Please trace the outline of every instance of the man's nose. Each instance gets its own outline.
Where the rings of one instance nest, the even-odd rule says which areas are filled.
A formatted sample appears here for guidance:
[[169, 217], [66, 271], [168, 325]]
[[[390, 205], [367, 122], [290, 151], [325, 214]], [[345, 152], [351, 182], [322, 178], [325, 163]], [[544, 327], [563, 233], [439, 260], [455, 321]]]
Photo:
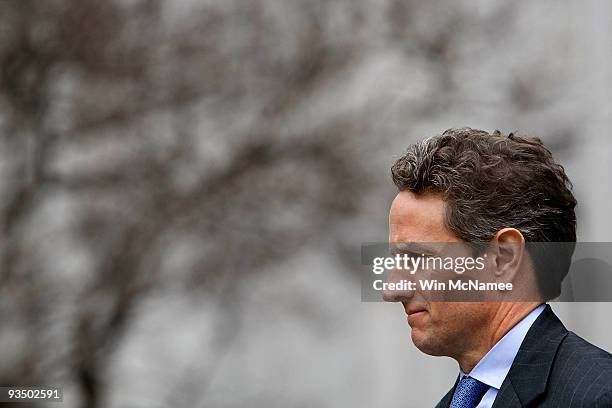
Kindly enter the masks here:
[[401, 302], [410, 300], [414, 295], [415, 289], [409, 289], [410, 284], [414, 285], [413, 275], [405, 271], [393, 270], [389, 272], [383, 292], [383, 300], [387, 302]]

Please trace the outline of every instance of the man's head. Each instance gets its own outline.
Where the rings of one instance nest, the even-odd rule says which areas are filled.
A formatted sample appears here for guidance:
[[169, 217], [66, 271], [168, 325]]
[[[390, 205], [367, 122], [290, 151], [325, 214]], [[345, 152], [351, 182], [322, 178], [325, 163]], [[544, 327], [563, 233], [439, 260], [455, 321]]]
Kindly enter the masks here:
[[[391, 169], [394, 182], [400, 191], [392, 205], [390, 215], [390, 242], [466, 242], [471, 243], [576, 242], [575, 200], [570, 190], [570, 183], [562, 167], [555, 160], [539, 139], [501, 134], [498, 130], [492, 133], [468, 128], [450, 129], [439, 135], [410, 146], [405, 154], [395, 162]], [[388, 295], [387, 300], [403, 301], [408, 313], [424, 307], [426, 312], [409, 314], [409, 321], [413, 329], [412, 337], [417, 347], [428, 353], [450, 355], [443, 348], [451, 342], [457, 347], [463, 333], [478, 332], [480, 326], [488, 324], [495, 309], [486, 303], [432, 302], [416, 293], [404, 300]], [[569, 269], [571, 251], [561, 254], [557, 253], [553, 263], [542, 251], [529, 254], [536, 271], [546, 269], [546, 278], [537, 279], [542, 299], [552, 298], [559, 294], [561, 281]], [[521, 260], [522, 253], [501, 255], [497, 260], [508, 264], [495, 266], [506, 268]]]

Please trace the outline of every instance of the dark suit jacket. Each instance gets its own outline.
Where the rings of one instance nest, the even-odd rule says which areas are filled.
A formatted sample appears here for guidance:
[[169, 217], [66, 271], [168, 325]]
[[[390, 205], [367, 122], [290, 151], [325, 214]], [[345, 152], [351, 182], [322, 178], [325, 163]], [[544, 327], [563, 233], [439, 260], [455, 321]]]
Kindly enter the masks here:
[[[612, 407], [612, 355], [605, 351], [589, 343], [575, 334], [567, 330], [548, 304], [528, 332], [506, 377], [497, 395], [493, 408], [538, 407], [572, 408], [577, 407]], [[438, 404], [435, 408], [449, 408], [456, 384]]]

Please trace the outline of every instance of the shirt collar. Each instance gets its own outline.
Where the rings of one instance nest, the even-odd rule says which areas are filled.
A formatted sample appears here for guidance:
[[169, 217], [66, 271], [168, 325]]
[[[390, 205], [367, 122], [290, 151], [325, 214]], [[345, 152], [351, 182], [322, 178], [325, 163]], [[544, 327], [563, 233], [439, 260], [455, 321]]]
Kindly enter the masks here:
[[[522, 343], [529, 329], [545, 307], [544, 303], [533, 310], [518, 323], [495, 344], [489, 351], [477, 364], [469, 374], [469, 376], [494, 388], [499, 389], [508, 373]], [[460, 377], [467, 375], [460, 368]]]

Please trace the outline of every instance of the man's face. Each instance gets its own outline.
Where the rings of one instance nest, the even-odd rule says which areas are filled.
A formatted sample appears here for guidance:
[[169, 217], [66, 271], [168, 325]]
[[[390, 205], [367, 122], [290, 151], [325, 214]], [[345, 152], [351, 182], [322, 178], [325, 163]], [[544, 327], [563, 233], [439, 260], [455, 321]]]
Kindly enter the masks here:
[[[416, 347], [423, 352], [432, 355], [452, 356], [469, 347], [477, 333], [483, 333], [492, 315], [491, 302], [457, 302], [431, 301], [431, 294], [417, 289], [416, 291], [397, 291], [384, 293], [385, 300], [402, 303], [407, 315], [408, 323], [412, 329], [411, 336]], [[445, 223], [446, 205], [439, 195], [426, 193], [417, 194], [407, 191], [398, 193], [391, 206], [389, 222], [390, 243], [436, 243], [463, 242], [448, 229]], [[418, 273], [407, 279], [418, 279]], [[394, 271], [391, 275], [393, 281], [397, 276], [393, 277]], [[400, 279], [406, 279], [405, 275]]]

